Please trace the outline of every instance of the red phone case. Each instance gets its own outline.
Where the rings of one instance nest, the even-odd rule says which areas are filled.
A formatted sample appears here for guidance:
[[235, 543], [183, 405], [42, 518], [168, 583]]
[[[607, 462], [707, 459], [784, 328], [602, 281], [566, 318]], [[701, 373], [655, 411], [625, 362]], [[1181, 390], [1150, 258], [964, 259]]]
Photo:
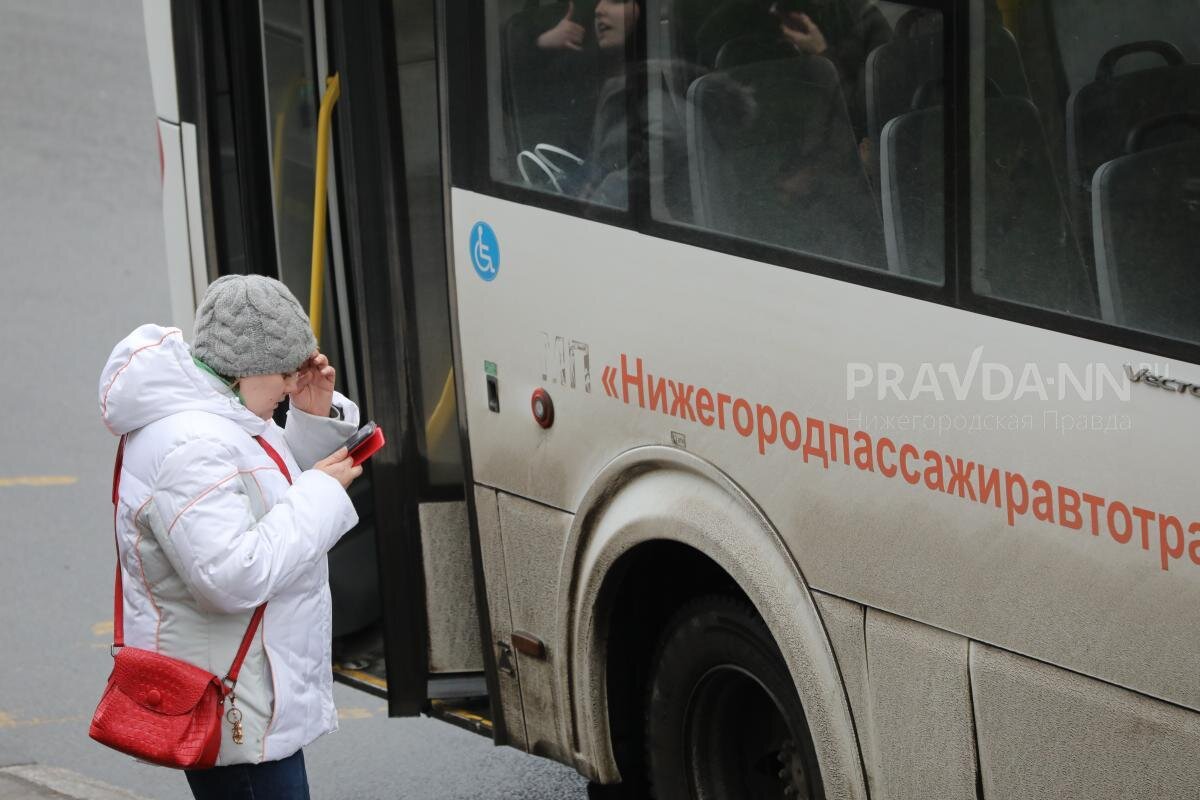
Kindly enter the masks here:
[[356, 466], [360, 465], [386, 444], [386, 440], [383, 433], [382, 428], [377, 426], [375, 430], [371, 435], [352, 450], [349, 453], [352, 459], [352, 463]]

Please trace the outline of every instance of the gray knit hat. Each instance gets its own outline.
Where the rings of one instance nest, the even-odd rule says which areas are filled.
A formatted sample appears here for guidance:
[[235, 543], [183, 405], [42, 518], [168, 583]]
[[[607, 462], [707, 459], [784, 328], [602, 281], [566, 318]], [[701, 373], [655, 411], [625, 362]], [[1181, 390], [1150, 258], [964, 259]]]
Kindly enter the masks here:
[[197, 310], [192, 354], [221, 375], [232, 378], [296, 371], [318, 347], [308, 317], [291, 291], [279, 280], [259, 275], [228, 275], [218, 279], [209, 286]]

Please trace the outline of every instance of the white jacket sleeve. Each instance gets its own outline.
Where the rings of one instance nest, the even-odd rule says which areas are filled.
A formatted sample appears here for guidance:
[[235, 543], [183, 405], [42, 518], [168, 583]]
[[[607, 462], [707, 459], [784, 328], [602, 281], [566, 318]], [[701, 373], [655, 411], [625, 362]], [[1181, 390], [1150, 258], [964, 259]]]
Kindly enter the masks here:
[[360, 417], [358, 408], [353, 402], [335, 391], [332, 403], [342, 410], [342, 419], [325, 418], [314, 416], [290, 406], [283, 432], [289, 448], [299, 465], [304, 469], [309, 469], [312, 465], [330, 455], [358, 430]]
[[187, 441], [167, 455], [159, 469], [152, 495], [154, 510], [150, 524], [164, 552], [195, 598], [202, 604], [228, 614], [253, 608], [267, 601], [316, 564], [347, 530], [357, 524], [358, 517], [346, 492], [337, 480], [315, 469], [302, 472], [280, 500], [256, 521], [234, 456], [227, 446], [213, 438]]

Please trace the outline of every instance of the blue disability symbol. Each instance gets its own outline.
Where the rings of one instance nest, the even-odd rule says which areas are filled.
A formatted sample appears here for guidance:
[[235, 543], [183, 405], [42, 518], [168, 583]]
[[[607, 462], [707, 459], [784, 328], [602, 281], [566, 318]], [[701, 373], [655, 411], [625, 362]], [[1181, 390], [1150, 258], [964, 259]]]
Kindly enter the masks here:
[[479, 221], [472, 227], [469, 240], [471, 260], [479, 277], [486, 281], [493, 281], [497, 274], [500, 266], [500, 250], [496, 234], [490, 225], [485, 222]]

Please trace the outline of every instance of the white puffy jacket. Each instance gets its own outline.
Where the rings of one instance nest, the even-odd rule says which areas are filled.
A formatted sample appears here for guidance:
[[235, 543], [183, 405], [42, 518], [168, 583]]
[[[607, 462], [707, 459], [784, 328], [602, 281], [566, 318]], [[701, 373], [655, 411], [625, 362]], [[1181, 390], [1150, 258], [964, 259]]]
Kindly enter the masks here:
[[[284, 429], [248, 411], [221, 381], [197, 368], [179, 330], [145, 324], [117, 345], [104, 368], [99, 385], [102, 418], [114, 435], [127, 434], [116, 523], [124, 590], [125, 644], [180, 658], [221, 676], [229, 670], [254, 608], [267, 601], [265, 616], [244, 663], [236, 689], [237, 706], [243, 711], [244, 744], [235, 745], [225, 722], [217, 765], [282, 759], [337, 726], [331, 674], [331, 606], [326, 553], [358, 520], [348, 495], [336, 479], [309, 467], [335, 450], [358, 427], [358, 409], [338, 393], [333, 401], [344, 412], [341, 420], [315, 417], [291, 408]], [[255, 437], [266, 439], [286, 462], [294, 482], [291, 486]]]

